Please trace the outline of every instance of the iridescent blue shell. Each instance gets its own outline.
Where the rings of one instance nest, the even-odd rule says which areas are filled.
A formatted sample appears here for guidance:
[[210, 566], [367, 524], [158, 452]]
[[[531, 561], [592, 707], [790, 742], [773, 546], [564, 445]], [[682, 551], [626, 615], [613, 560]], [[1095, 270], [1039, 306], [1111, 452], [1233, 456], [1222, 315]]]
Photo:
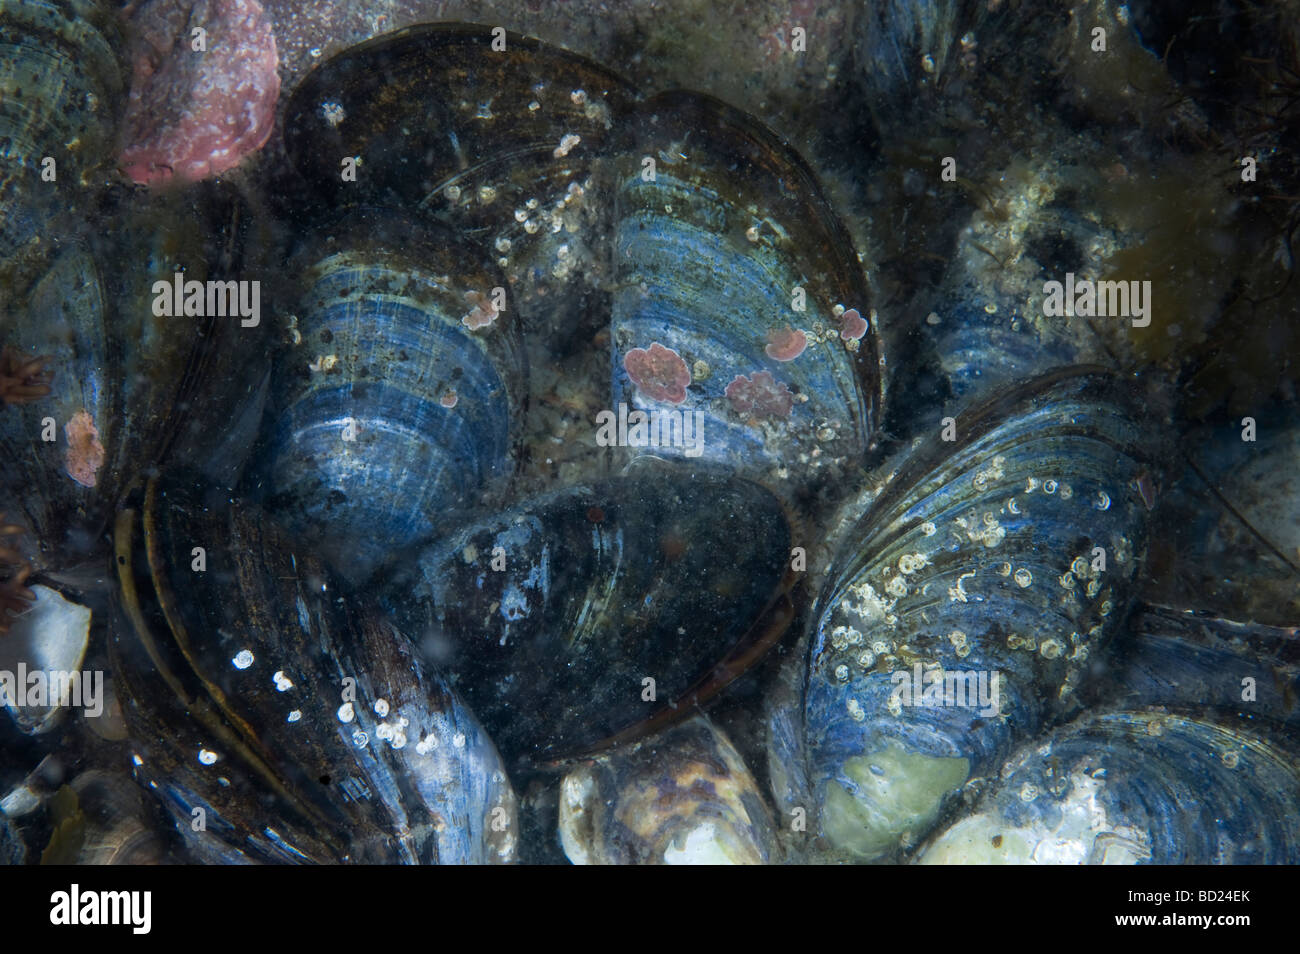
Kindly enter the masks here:
[[305, 539], [316, 543], [341, 573], [360, 582], [398, 548], [433, 535], [448, 512], [480, 503], [480, 494], [498, 489], [513, 474], [517, 461], [517, 440], [527, 388], [526, 364], [512, 310], [497, 311], [493, 295], [505, 282], [476, 260], [475, 253], [438, 230], [426, 230], [398, 217], [374, 212], [349, 218], [302, 252], [304, 278], [298, 304], [295, 341], [277, 363], [272, 396], [273, 434], [268, 465], [272, 504]]
[[1106, 371], [1074, 368], [1031, 381], [957, 417], [954, 443], [935, 438], [914, 451], [848, 537], [814, 611], [803, 726], [820, 833], [833, 851], [861, 858], [888, 854], [918, 837], [935, 821], [945, 795], [994, 766], [1017, 740], [1031, 736], [1075, 701], [1073, 695], [1124, 614], [1145, 541], [1146, 510], [1141, 488], [1156, 449], [1118, 380]]
[[1104, 672], [1094, 685], [1097, 705], [1109, 708], [1151, 706], [1208, 706], [1267, 718], [1279, 724], [1300, 725], [1300, 640], [1296, 639], [1294, 627], [1277, 627], [1226, 620], [1186, 611], [1178, 612], [1163, 608], [1141, 607], [1102, 666]]
[[971, 812], [937, 835], [919, 857], [925, 863], [1149, 864], [1296, 864], [1300, 858], [1300, 767], [1293, 747], [1266, 724], [1201, 710], [1140, 709], [1091, 713], [1022, 747], [1002, 769], [1001, 774]]
[[[881, 395], [879, 360], [866, 285], [852, 243], [803, 160], [772, 133], [730, 107], [701, 95], [675, 92], [649, 100], [619, 145], [620, 179], [615, 201], [615, 289], [611, 322], [613, 404], [646, 411], [674, 411], [700, 416], [703, 460], [719, 462], [741, 474], [779, 484], [791, 476], [806, 480], [834, 460], [857, 459], [873, 439]], [[684, 447], [667, 445], [653, 451], [664, 456], [685, 456]]]

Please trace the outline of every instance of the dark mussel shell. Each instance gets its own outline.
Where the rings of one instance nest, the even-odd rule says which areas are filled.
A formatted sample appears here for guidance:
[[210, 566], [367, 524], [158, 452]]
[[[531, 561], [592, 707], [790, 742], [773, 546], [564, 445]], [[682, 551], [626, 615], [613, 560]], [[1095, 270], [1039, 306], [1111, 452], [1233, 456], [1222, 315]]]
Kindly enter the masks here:
[[587, 753], [684, 717], [746, 669], [784, 630], [792, 617], [791, 529], [779, 500], [760, 486], [725, 474], [659, 465], [547, 494], [457, 530], [419, 554], [413, 572], [388, 579], [384, 586], [404, 631], [424, 640], [508, 757], [541, 762]]
[[514, 313], [499, 314], [490, 299], [501, 280], [476, 250], [449, 233], [385, 210], [371, 209], [348, 215], [308, 241], [297, 258], [301, 274], [293, 341], [276, 362], [272, 388], [271, 434], [266, 461], [272, 507], [347, 578], [360, 583], [398, 548], [432, 536], [450, 512], [480, 504], [479, 494], [497, 492], [514, 473], [520, 457], [519, 438], [527, 390], [527, 366]]
[[[783, 487], [789, 478], [806, 481], [832, 460], [857, 460], [874, 439], [881, 398], [880, 358], [863, 271], [849, 237], [805, 162], [773, 133], [739, 111], [698, 93], [670, 92], [645, 102], [618, 145], [620, 179], [616, 196], [615, 289], [611, 327], [614, 403], [646, 411], [678, 411], [702, 414], [702, 458], [722, 463], [740, 474]], [[667, 445], [657, 453], [679, 456], [683, 451]]]
[[1202, 705], [1263, 717], [1282, 725], [1300, 726], [1300, 643], [1294, 627], [1278, 627], [1232, 621], [1189, 611], [1175, 611], [1162, 607], [1143, 606], [1136, 609], [1126, 632], [1116, 639], [1115, 650], [1098, 663], [1098, 677], [1090, 686], [1089, 696], [1096, 706], [1132, 708], [1154, 705], [1188, 707]]
[[126, 66], [116, 13], [107, 4], [94, 0], [3, 0], [0, 4], [0, 155], [5, 156], [5, 172], [0, 178], [0, 290], [7, 298], [20, 292], [24, 281], [43, 270], [42, 263], [59, 236], [76, 227], [87, 203], [85, 187], [94, 183], [96, 176], [111, 169], [114, 140], [126, 97]]
[[1264, 722], [1238, 718], [1208, 709], [1193, 711], [1152, 709], [1093, 712], [1022, 747], [1003, 767], [1000, 777], [967, 814], [934, 838], [919, 857], [923, 863], [1142, 864], [1296, 864], [1300, 858], [1300, 767], [1293, 744]]
[[[814, 611], [803, 724], [820, 833], [832, 851], [864, 859], [898, 851], [936, 822], [944, 798], [971, 778], [989, 771], [1017, 740], [1032, 736], [1078, 701], [1075, 694], [1125, 614], [1146, 539], [1147, 491], [1159, 448], [1119, 377], [1097, 368], [1063, 370], [1032, 381], [956, 417], [956, 440], [917, 448], [853, 530]], [[1094, 548], [1104, 550], [1104, 569]]]
[[115, 541], [120, 589], [110, 654], [131, 733], [137, 778], [158, 794], [195, 856], [208, 861], [465, 863], [510, 861], [515, 851], [515, 799], [496, 751], [478, 723], [441, 679], [424, 669], [404, 637], [380, 616], [340, 596], [324, 567], [305, 548], [295, 547], [262, 512], [213, 493], [207, 501], [175, 482], [163, 487], [155, 478], [133, 493], [118, 517]]
[[98, 547], [123, 490], [137, 472], [181, 457], [198, 467], [216, 453], [230, 461], [246, 455], [255, 433], [231, 425], [260, 410], [260, 388], [269, 365], [265, 344], [269, 322], [244, 328], [238, 316], [162, 314], [155, 282], [172, 289], [178, 272], [185, 281], [203, 281], [213, 274], [208, 266], [213, 234], [206, 218], [184, 207], [184, 199], [141, 202], [120, 216], [112, 236], [83, 236], [66, 242], [16, 305], [16, 314], [5, 332], [6, 344], [28, 359], [43, 355], [48, 374], [50, 394], [7, 409], [0, 417], [0, 490], [10, 519], [27, 527], [34, 569], [62, 571], [82, 561]]
[[[635, 94], [619, 75], [574, 53], [487, 25], [447, 23], [414, 26], [353, 47], [316, 68], [295, 91], [286, 107], [285, 140], [290, 160], [315, 191], [336, 203], [358, 201], [414, 210], [447, 223], [495, 254], [513, 289], [512, 304], [531, 318], [543, 299], [563, 300], [557, 292], [585, 268], [602, 268], [603, 256], [591, 254], [608, 224], [608, 208], [590, 182], [594, 161], [605, 152], [615, 123], [627, 110]], [[339, 167], [344, 156], [363, 159], [355, 182], [344, 182]]]

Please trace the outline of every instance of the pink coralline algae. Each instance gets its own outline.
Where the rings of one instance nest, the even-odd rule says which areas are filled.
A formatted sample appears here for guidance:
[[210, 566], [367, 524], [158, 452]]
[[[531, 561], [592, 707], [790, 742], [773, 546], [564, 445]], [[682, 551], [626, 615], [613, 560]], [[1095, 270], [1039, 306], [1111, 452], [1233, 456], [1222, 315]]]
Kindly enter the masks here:
[[624, 367], [639, 391], [648, 398], [677, 405], [685, 402], [687, 386], [691, 383], [691, 374], [683, 358], [675, 351], [654, 341], [648, 349], [635, 348], [628, 351], [623, 360]]
[[761, 418], [767, 417], [789, 418], [793, 405], [793, 395], [785, 384], [778, 381], [767, 371], [756, 371], [751, 378], [739, 374], [727, 387], [724, 393], [738, 414]]
[[473, 306], [470, 312], [463, 316], [461, 320], [464, 325], [471, 330], [475, 330], [490, 326], [495, 322], [500, 313], [490, 300], [479, 292], [467, 292], [464, 297], [469, 305]]
[[96, 486], [98, 470], [102, 467], [105, 459], [105, 449], [99, 439], [99, 433], [90, 414], [84, 409], [73, 415], [64, 427], [67, 444], [65, 459], [65, 469], [69, 476], [84, 487], [92, 488]]
[[843, 341], [860, 340], [865, 334], [869, 325], [856, 309], [850, 309], [842, 314], [840, 318], [841, 325], [840, 336]]
[[198, 0], [192, 3], [173, 0], [149, 0], [127, 11], [133, 32], [132, 55], [134, 70], [125, 123], [127, 145], [120, 158], [126, 173], [137, 183], [157, 185], [172, 179], [187, 183], [223, 173], [263, 146], [272, 133], [280, 87], [277, 50], [269, 18], [256, 0]]
[[807, 338], [803, 331], [787, 327], [768, 333], [768, 343], [765, 348], [765, 352], [769, 357], [781, 362], [787, 362], [793, 360], [803, 353], [807, 345]]

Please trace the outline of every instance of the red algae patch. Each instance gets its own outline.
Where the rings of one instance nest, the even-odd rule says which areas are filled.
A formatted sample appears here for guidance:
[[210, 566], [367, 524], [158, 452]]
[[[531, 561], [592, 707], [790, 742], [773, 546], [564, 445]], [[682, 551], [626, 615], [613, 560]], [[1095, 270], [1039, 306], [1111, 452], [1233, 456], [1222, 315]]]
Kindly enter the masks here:
[[105, 450], [99, 439], [99, 433], [90, 414], [83, 409], [72, 416], [64, 428], [67, 445], [65, 464], [66, 471], [77, 483], [89, 488], [96, 487], [97, 472], [103, 465], [105, 457]]
[[840, 338], [845, 341], [854, 340], [860, 340], [866, 333], [868, 326], [867, 322], [856, 309], [851, 309], [841, 314]]
[[471, 330], [475, 330], [490, 326], [495, 322], [500, 313], [487, 297], [478, 292], [465, 292], [465, 299], [472, 307], [471, 311], [464, 315], [461, 320], [464, 325]]
[[803, 353], [807, 345], [807, 338], [803, 331], [788, 327], [767, 333], [768, 343], [765, 348], [765, 352], [769, 357], [781, 362], [787, 362], [793, 360]]
[[767, 371], [756, 371], [751, 378], [739, 374], [727, 387], [724, 393], [738, 414], [762, 418], [766, 417], [789, 418], [793, 405], [793, 395], [785, 384], [778, 381]]
[[133, 76], [125, 123], [127, 144], [120, 159], [126, 173], [134, 182], [156, 186], [173, 179], [183, 182], [196, 181], [225, 172], [265, 144], [274, 128], [275, 108], [280, 92], [277, 51], [269, 17], [257, 0], [212, 0], [190, 4], [166, 0], [149, 0], [131, 10]]
[[691, 381], [691, 374], [684, 360], [676, 351], [655, 342], [647, 349], [634, 348], [628, 351], [623, 360], [624, 367], [639, 391], [651, 399], [676, 404], [684, 403], [686, 396], [686, 389]]

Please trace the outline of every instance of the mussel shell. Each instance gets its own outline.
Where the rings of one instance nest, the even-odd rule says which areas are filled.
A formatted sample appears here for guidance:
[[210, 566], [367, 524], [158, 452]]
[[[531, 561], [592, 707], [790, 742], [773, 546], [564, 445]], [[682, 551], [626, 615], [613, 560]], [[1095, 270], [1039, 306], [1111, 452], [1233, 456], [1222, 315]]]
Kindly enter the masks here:
[[[934, 823], [944, 794], [989, 769], [1017, 740], [1030, 736], [1075, 702], [1074, 691], [1090, 673], [1088, 658], [1101, 652], [1124, 615], [1145, 539], [1147, 506], [1142, 491], [1158, 447], [1117, 376], [1085, 367], [1041, 377], [956, 417], [956, 442], [939, 440], [915, 450], [849, 536], [814, 610], [804, 716], [810, 775], [823, 835], [835, 850], [861, 858], [890, 853]], [[922, 689], [936, 689], [951, 699], [926, 705]], [[983, 679], [986, 697], [976, 701], [970, 674]], [[1094, 569], [1094, 546], [1105, 549], [1105, 570]]]
[[0, 455], [7, 463], [0, 475], [0, 496], [11, 519], [27, 527], [35, 570], [67, 569], [95, 550], [123, 490], [135, 473], [167, 458], [178, 430], [207, 421], [207, 432], [214, 443], [246, 395], [240, 387], [214, 387], [234, 383], [228, 372], [232, 363], [253, 375], [268, 361], [260, 342], [263, 329], [243, 329], [235, 317], [159, 315], [153, 290], [157, 281], [171, 287], [177, 272], [199, 282], [207, 277], [207, 232], [203, 222], [175, 204], [146, 201], [121, 215], [111, 236], [92, 236], [67, 242], [17, 305], [17, 314], [6, 331], [6, 344], [27, 358], [46, 355], [45, 369], [53, 374], [50, 395], [8, 409], [0, 419]]
[[[724, 103], [698, 94], [671, 91], [646, 101], [618, 144], [621, 178], [616, 196], [615, 289], [611, 326], [614, 403], [645, 410], [674, 409], [703, 412], [703, 459], [723, 463], [744, 476], [774, 480], [787, 470], [804, 479], [832, 457], [858, 457], [874, 438], [881, 396], [879, 356], [864, 276], [851, 241], [805, 162], [772, 132]], [[635, 350], [654, 356], [656, 343], [678, 374], [671, 380], [637, 371]], [[835, 306], [859, 311], [858, 338], [843, 337]], [[776, 359], [794, 353], [801, 334], [807, 347], [791, 360]], [[660, 447], [660, 454], [683, 454], [680, 449]], [[804, 311], [794, 307], [801, 288]]]
[[745, 762], [725, 735], [705, 717], [698, 717], [639, 743], [617, 749], [574, 767], [562, 782], [560, 800], [560, 835], [567, 857], [576, 864], [766, 864], [778, 857], [771, 815]]
[[1135, 610], [1127, 632], [1118, 637], [1113, 651], [1100, 662], [1089, 696], [1105, 708], [1135, 708], [1155, 705], [1188, 707], [1202, 705], [1261, 716], [1279, 724], [1300, 726], [1300, 644], [1293, 627], [1279, 628], [1253, 623], [1242, 623], [1189, 612], [1145, 606]]
[[527, 366], [514, 313], [499, 314], [489, 303], [494, 289], [505, 285], [472, 246], [466, 248], [453, 235], [389, 212], [370, 210], [345, 217], [326, 233], [309, 240], [296, 260], [304, 277], [297, 305], [295, 343], [277, 360], [272, 387], [272, 430], [267, 463], [272, 507], [346, 577], [359, 583], [398, 548], [432, 536], [450, 511], [480, 504], [479, 493], [497, 490], [513, 475], [520, 456], [519, 438], [527, 388]]
[[543, 762], [590, 752], [683, 717], [737, 676], [777, 639], [791, 620], [790, 527], [780, 501], [761, 487], [723, 473], [661, 464], [543, 495], [459, 529], [417, 555], [413, 571], [387, 579], [384, 589], [404, 631], [424, 640], [508, 757]]
[[0, 811], [0, 865], [22, 865], [26, 859], [26, 846], [8, 818], [4, 813]]
[[[6, 156], [5, 171], [0, 177], [0, 288], [13, 295], [34, 263], [41, 260], [65, 224], [78, 222], [78, 209], [84, 206], [83, 187], [111, 166], [115, 135], [126, 97], [124, 46], [114, 10], [98, 0], [5, 0], [0, 3], [0, 155]], [[42, 179], [46, 158], [53, 159], [54, 181]]]
[[[341, 598], [320, 561], [288, 540], [259, 510], [211, 493], [208, 501], [176, 484], [164, 487], [152, 479], [121, 511], [116, 530], [120, 609], [110, 648], [132, 738], [136, 776], [158, 794], [193, 851], [204, 860], [292, 862], [381, 861], [467, 863], [511, 861], [515, 848], [515, 800], [496, 751], [478, 723], [441, 679], [425, 671], [404, 638], [374, 612]], [[196, 833], [192, 824], [202, 816], [207, 828]]]
[[[605, 152], [614, 125], [636, 96], [619, 75], [574, 53], [488, 25], [446, 23], [415, 26], [358, 45], [316, 67], [293, 93], [285, 111], [285, 141], [290, 160], [316, 192], [335, 202], [360, 201], [410, 209], [451, 224], [464, 236], [498, 252], [520, 308], [528, 314], [570, 281], [570, 266], [581, 258], [581, 246], [599, 247], [599, 233], [608, 223], [608, 207], [597, 202], [590, 180], [594, 160]], [[340, 159], [355, 156], [364, 159], [355, 182], [341, 182]], [[575, 246], [561, 255], [559, 247], [567, 242]]]
[[1091, 713], [1021, 748], [1003, 767], [1001, 775], [970, 812], [934, 838], [919, 857], [923, 863], [1151, 864], [1295, 864], [1300, 858], [1300, 765], [1292, 748], [1264, 723], [1208, 711], [1169, 711], [1158, 708]]

